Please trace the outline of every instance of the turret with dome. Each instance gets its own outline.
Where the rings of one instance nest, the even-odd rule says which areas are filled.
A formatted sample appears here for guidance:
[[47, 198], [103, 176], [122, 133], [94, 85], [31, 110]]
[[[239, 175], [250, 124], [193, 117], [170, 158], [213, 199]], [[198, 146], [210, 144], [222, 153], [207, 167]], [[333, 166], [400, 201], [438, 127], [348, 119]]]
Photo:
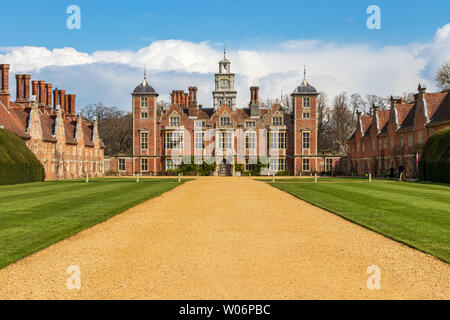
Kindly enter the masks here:
[[312, 86], [310, 85], [306, 79], [306, 67], [304, 67], [304, 78], [301, 84], [295, 89], [293, 93], [296, 94], [318, 94], [316, 89]]
[[158, 94], [152, 86], [148, 84], [146, 76], [146, 70], [144, 70], [144, 78], [142, 82], [134, 89], [133, 94], [137, 94], [154, 95], [158, 96]]

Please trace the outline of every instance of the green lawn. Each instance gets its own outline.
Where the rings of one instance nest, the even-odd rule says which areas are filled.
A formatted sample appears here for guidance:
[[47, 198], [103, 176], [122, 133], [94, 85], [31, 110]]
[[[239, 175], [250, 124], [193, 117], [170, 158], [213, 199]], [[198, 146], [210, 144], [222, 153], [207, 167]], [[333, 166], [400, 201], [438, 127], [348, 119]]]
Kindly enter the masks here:
[[292, 194], [297, 197], [375, 231], [428, 253], [432, 254], [450, 264], [450, 185], [441, 184], [375, 181], [370, 184], [367, 180], [363, 182], [356, 180], [341, 180], [336, 181], [313, 183], [289, 182], [275, 182], [270, 185]]
[[89, 227], [101, 222], [138, 204], [172, 189], [181, 184], [175, 179], [141, 179], [139, 184], [133, 179], [103, 179], [90, 179], [89, 184], [79, 180], [33, 183], [9, 186], [0, 186], [0, 269], [15, 261]]
[[[350, 181], [361, 182], [367, 182], [369, 178], [353, 177], [346, 177], [344, 178], [340, 177], [318, 176], [318, 182], [346, 182]], [[315, 178], [310, 176], [306, 177], [279, 177], [275, 176], [275, 182], [297, 182], [299, 183], [314, 182]], [[273, 178], [261, 177], [254, 177], [254, 180], [261, 181], [272, 182]], [[385, 179], [381, 179], [377, 178], [376, 180], [374, 177], [373, 181], [388, 181]]]

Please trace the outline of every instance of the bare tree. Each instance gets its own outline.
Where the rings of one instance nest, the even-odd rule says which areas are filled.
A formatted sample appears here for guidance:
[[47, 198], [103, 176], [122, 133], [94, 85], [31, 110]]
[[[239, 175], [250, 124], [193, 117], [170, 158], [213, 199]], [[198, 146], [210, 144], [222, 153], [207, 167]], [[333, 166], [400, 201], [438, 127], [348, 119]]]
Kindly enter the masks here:
[[284, 109], [285, 109], [287, 113], [292, 113], [293, 110], [292, 99], [290, 96], [291, 95], [281, 94], [280, 101], [280, 103]]
[[445, 90], [450, 89], [450, 61], [446, 61], [448, 62], [443, 63], [436, 75], [435, 80], [436, 84], [440, 89]]
[[113, 107], [107, 107], [101, 103], [88, 105], [82, 109], [82, 113], [85, 118], [92, 121], [96, 118], [98, 122], [99, 135], [105, 146], [105, 155], [113, 155], [121, 153], [122, 154], [130, 153], [132, 149], [132, 114], [125, 112]]
[[349, 107], [349, 100], [346, 92], [343, 92], [337, 95], [336, 95], [333, 101], [333, 106], [331, 112], [331, 135], [332, 139], [335, 144], [335, 151], [341, 154], [347, 154], [347, 140], [349, 136], [354, 128], [352, 117], [352, 113]]
[[159, 113], [160, 111], [160, 113], [165, 111], [169, 108], [170, 104], [170, 103], [164, 100], [161, 100], [157, 102], [157, 109]]
[[408, 94], [408, 92], [404, 92], [402, 97], [405, 103], [413, 103], [415, 98], [414, 97], [414, 93], [409, 92]]
[[373, 112], [373, 104], [378, 105], [381, 110], [386, 110], [390, 105], [389, 99], [388, 98], [384, 98], [376, 95], [371, 94], [367, 94], [366, 97], [367, 102], [368, 110], [363, 110], [367, 113], [372, 114]]

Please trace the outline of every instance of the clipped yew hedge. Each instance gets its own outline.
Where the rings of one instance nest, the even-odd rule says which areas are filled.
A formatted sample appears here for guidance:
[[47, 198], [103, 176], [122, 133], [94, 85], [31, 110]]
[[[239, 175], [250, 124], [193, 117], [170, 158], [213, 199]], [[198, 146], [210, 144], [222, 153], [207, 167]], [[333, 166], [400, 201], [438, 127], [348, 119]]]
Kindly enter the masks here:
[[28, 148], [21, 138], [14, 133], [0, 128], [0, 185], [5, 185], [25, 183], [30, 182], [43, 181], [45, 178], [45, 171], [42, 165], [32, 152]]
[[437, 132], [430, 137], [424, 147], [419, 164], [419, 171], [420, 179], [438, 182], [450, 183], [450, 127]]

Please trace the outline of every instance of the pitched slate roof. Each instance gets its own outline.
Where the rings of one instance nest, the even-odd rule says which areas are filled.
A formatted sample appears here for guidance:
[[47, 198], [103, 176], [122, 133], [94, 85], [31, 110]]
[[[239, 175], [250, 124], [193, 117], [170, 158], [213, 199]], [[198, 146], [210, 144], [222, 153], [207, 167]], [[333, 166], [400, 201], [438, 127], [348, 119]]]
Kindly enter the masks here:
[[414, 125], [414, 120], [417, 106], [417, 102], [413, 104], [413, 105], [409, 110], [409, 111], [400, 126], [399, 130], [405, 130], [412, 129]]
[[448, 94], [444, 92], [440, 92], [436, 93], [424, 93], [424, 97], [426, 101], [427, 115], [429, 120], [430, 119], [431, 119], [436, 111], [442, 103]]
[[412, 103], [410, 104], [397, 104], [396, 106], [397, 118], [399, 126], [404, 122], [407, 116], [413, 107], [415, 105]]
[[19, 136], [23, 138], [31, 138], [26, 131], [26, 129], [29, 111], [26, 112], [24, 107], [13, 103], [10, 104], [10, 110], [7, 110], [5, 106], [0, 102], [0, 125], [6, 129], [11, 131], [15, 133]]
[[[15, 102], [10, 102], [10, 109], [8, 110], [0, 103], [0, 125], [5, 129], [13, 132], [25, 139], [29, 139], [30, 136], [27, 132], [31, 109]], [[56, 119], [56, 115], [49, 114], [48, 112], [42, 112], [38, 108], [43, 138], [45, 141], [56, 142], [57, 140], [54, 135]], [[78, 144], [75, 139], [76, 133], [76, 121], [70, 118], [64, 118], [64, 127], [66, 144]], [[83, 142], [85, 146], [94, 146], [92, 139], [93, 125], [86, 120], [83, 120], [82, 125], [84, 140]], [[103, 149], [104, 144], [100, 141], [100, 145]]]
[[360, 119], [361, 121], [363, 137], [365, 135], [369, 128], [373, 120], [373, 117], [369, 115], [362, 115]]
[[450, 92], [448, 92], [445, 97], [442, 101], [440, 105], [438, 106], [430, 119], [429, 124], [430, 125], [435, 125], [443, 122], [450, 121]]

